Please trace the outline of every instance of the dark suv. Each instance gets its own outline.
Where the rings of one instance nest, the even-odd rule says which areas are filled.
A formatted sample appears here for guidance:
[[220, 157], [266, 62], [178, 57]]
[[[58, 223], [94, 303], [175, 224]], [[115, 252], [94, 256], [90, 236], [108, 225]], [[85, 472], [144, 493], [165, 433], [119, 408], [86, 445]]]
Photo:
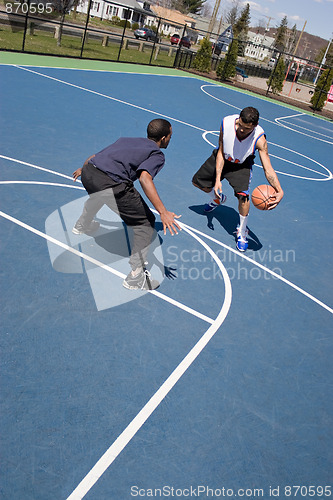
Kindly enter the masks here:
[[159, 41], [159, 37], [158, 36], [152, 29], [148, 28], [139, 28], [134, 31], [134, 36], [138, 39], [140, 38], [150, 41], [150, 40], [158, 42]]
[[189, 37], [182, 37], [179, 42], [179, 46], [183, 46], [187, 48], [191, 48], [191, 41]]

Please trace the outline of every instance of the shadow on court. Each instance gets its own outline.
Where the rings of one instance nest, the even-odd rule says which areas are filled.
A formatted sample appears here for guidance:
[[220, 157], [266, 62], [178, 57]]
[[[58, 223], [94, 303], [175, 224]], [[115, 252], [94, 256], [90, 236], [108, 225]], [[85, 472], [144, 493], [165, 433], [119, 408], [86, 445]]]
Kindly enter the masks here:
[[[235, 238], [235, 234], [236, 228], [239, 222], [239, 216], [237, 211], [230, 207], [225, 206], [221, 206], [215, 209], [213, 212], [207, 213], [204, 212], [204, 205], [196, 205], [192, 206], [187, 207], [197, 214], [203, 216], [207, 218], [207, 227], [213, 231], [215, 231], [214, 222], [213, 224], [214, 219], [218, 222], [227, 233]], [[257, 251], [261, 249], [262, 245], [259, 239], [254, 232], [249, 229], [249, 239], [248, 237], [249, 247], [248, 245], [249, 250]]]

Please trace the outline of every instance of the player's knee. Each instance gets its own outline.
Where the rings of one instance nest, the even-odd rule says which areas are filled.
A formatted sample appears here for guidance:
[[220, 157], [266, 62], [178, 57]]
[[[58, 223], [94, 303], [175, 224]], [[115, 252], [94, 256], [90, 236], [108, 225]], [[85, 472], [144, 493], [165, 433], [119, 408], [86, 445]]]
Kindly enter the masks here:
[[244, 193], [235, 193], [235, 196], [238, 198], [240, 202], [245, 203], [249, 201], [249, 195]]

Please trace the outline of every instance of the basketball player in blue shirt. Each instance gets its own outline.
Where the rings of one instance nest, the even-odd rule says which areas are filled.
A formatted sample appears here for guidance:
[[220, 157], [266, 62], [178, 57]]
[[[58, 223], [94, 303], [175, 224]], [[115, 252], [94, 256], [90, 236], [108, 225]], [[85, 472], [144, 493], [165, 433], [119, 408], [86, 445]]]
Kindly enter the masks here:
[[283, 198], [283, 192], [277, 176], [272, 166], [268, 153], [267, 143], [264, 131], [258, 124], [259, 120], [259, 111], [251, 106], [243, 109], [239, 115], [232, 115], [224, 118], [220, 127], [219, 146], [199, 169], [193, 177], [192, 182], [194, 186], [210, 194], [211, 201], [205, 205], [204, 210], [207, 214], [226, 201], [226, 197], [222, 192], [222, 179], [227, 179], [238, 199], [238, 206], [240, 222], [236, 229], [236, 245], [238, 250], [242, 252], [246, 251], [248, 247], [247, 237], [248, 233], [247, 223], [250, 205], [249, 196], [249, 191], [255, 155], [255, 151], [258, 151], [267, 181], [274, 188], [275, 192], [270, 198], [268, 210], [274, 209]]
[[154, 119], [147, 126], [147, 138], [121, 138], [98, 153], [88, 158], [82, 168], [77, 169], [73, 174], [74, 181], [81, 176], [82, 183], [89, 195], [89, 199], [85, 203], [82, 214], [72, 229], [73, 234], [92, 233], [98, 229], [99, 223], [93, 218], [104, 204], [110, 208], [119, 215], [126, 225], [132, 227], [134, 235], [133, 245], [129, 262], [132, 270], [123, 282], [124, 287], [130, 289], [154, 289], [160, 286], [158, 282], [150, 279], [150, 273], [145, 269], [148, 251], [154, 232], [155, 216], [133, 184], [138, 178], [145, 194], [160, 215], [164, 232], [168, 229], [172, 235], [177, 233], [181, 228], [174, 219], [181, 217], [167, 210], [161, 200], [154, 184], [153, 179], [163, 167], [165, 162], [165, 157], [161, 149], [167, 148], [172, 135], [172, 128], [170, 123], [163, 119]]

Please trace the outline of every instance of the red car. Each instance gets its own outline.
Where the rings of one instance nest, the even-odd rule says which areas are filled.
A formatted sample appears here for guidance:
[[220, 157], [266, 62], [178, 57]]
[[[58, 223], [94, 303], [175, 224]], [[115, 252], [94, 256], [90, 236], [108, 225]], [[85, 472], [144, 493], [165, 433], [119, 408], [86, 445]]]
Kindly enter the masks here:
[[179, 44], [180, 47], [183, 46], [187, 48], [190, 48], [191, 46], [191, 42], [189, 37], [184, 37], [180, 38], [180, 36], [181, 35], [175, 34], [170, 38], [170, 41], [171, 45], [175, 45]]
[[189, 37], [182, 37], [179, 43], [179, 46], [183, 46], [187, 48], [190, 48], [191, 46], [191, 41]]
[[171, 36], [170, 41], [171, 45], [175, 45], [179, 43], [180, 38], [179, 34], [175, 34]]

